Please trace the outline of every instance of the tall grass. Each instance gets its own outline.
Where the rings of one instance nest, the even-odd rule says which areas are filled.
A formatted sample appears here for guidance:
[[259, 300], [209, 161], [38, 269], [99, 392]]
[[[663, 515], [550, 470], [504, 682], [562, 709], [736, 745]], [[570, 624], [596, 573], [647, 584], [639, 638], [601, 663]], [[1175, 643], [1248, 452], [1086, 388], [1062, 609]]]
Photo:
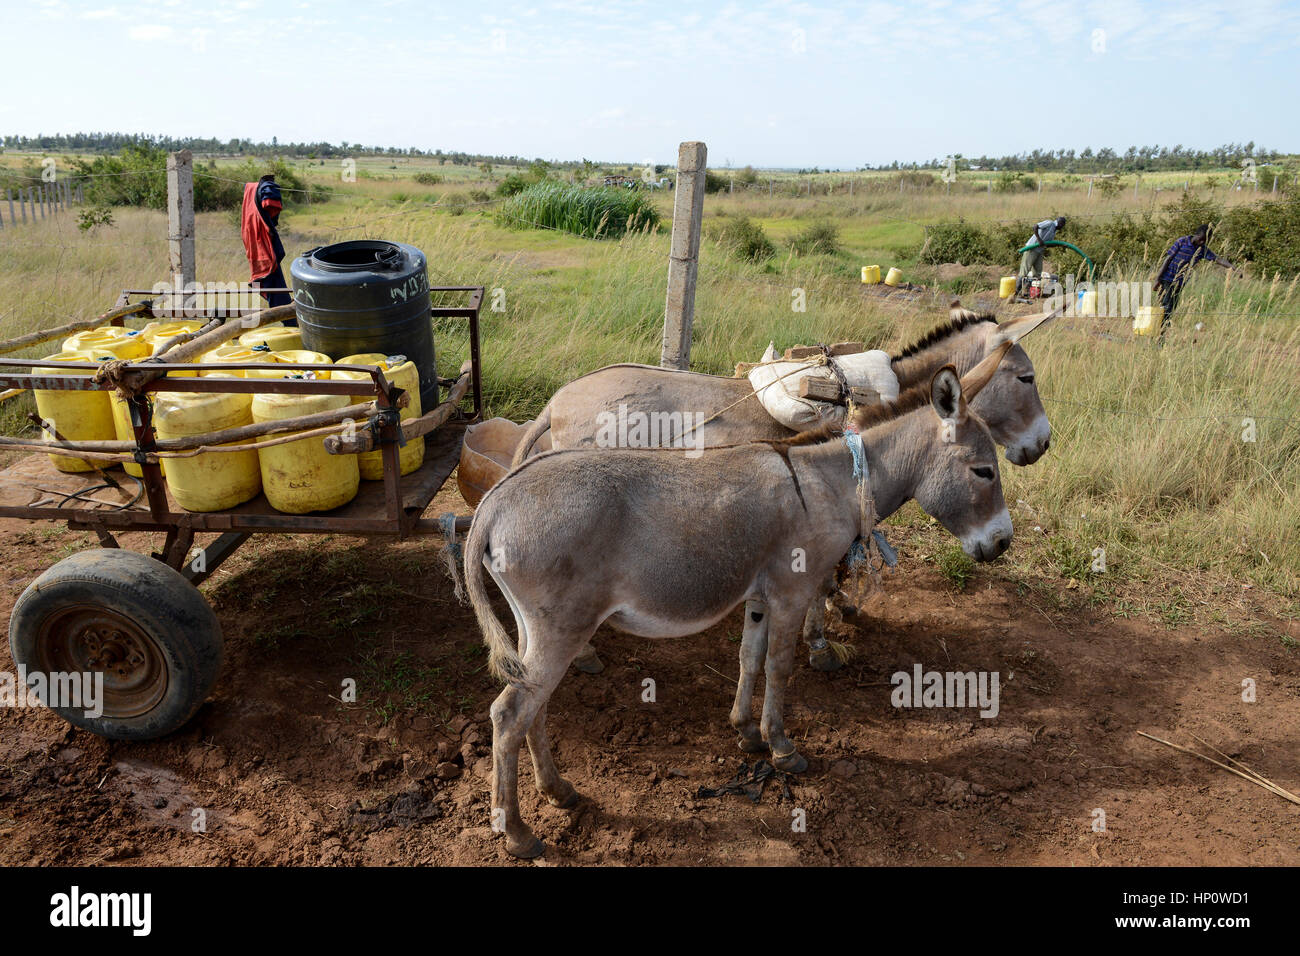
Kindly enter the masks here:
[[623, 188], [604, 187], [589, 188], [552, 181], [544, 181], [528, 187], [512, 196], [502, 207], [498, 215], [502, 222], [513, 226], [549, 228], [589, 238], [620, 236], [629, 231], [657, 228], [660, 220], [659, 213], [652, 200], [644, 193]]

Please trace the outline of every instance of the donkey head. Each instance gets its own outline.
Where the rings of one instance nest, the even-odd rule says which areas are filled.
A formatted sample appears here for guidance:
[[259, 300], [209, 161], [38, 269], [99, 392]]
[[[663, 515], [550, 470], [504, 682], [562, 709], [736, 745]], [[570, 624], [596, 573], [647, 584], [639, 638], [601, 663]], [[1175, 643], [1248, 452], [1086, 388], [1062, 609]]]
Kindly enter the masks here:
[[967, 397], [974, 411], [985, 420], [995, 442], [1004, 447], [1007, 460], [1013, 464], [1022, 466], [1034, 463], [1047, 451], [1050, 441], [1050, 426], [1037, 389], [1033, 363], [1018, 342], [1022, 337], [1058, 313], [1016, 319], [1001, 325], [989, 335], [985, 346], [986, 356], [990, 356], [1006, 343], [1011, 345], [993, 377], [976, 398]]
[[913, 494], [919, 505], [959, 539], [966, 554], [979, 561], [993, 560], [1008, 548], [1014, 529], [1002, 494], [996, 446], [987, 424], [969, 407], [993, 377], [1005, 355], [1014, 347], [1006, 341], [960, 380], [951, 364], [940, 369], [931, 380], [930, 395], [934, 418], [927, 421], [924, 427], [933, 429], [933, 440], [924, 444], [922, 471], [924, 476]]

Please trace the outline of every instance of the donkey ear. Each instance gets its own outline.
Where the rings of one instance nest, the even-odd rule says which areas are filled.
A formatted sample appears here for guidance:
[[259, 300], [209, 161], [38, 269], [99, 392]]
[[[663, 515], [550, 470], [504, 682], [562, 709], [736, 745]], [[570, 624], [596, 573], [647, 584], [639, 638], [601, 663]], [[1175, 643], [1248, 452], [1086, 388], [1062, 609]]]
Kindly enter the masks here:
[[940, 419], [959, 419], [965, 416], [966, 404], [961, 383], [953, 365], [949, 364], [938, 370], [932, 378], [931, 387], [931, 399], [933, 407]]
[[1009, 342], [1014, 345], [1023, 337], [1047, 322], [1058, 317], [1063, 314], [1063, 308], [1059, 308], [1052, 312], [1016, 319], [999, 326], [997, 330], [988, 341], [988, 347], [991, 349], [1005, 342]]
[[993, 349], [991, 353], [982, 360], [961, 379], [961, 387], [966, 400], [970, 401], [984, 388], [996, 373], [1004, 357], [1015, 343], [1011, 341], [1004, 341]]

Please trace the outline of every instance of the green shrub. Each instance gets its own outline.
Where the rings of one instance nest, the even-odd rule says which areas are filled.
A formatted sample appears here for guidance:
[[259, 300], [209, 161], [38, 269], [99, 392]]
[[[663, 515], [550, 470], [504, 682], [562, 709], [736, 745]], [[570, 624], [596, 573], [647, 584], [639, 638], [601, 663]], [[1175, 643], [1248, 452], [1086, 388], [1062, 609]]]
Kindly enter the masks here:
[[110, 207], [99, 205], [81, 209], [78, 215], [78, 229], [83, 232], [88, 232], [101, 225], [111, 226], [115, 224]]
[[510, 197], [498, 213], [498, 220], [511, 226], [551, 228], [591, 238], [619, 236], [630, 230], [658, 227], [660, 216], [648, 195], [642, 192], [612, 187], [585, 188], [549, 180], [532, 185]]
[[469, 197], [472, 202], [480, 204], [486, 203], [490, 201], [491, 197], [490, 193], [482, 189], [474, 189], [469, 193]]
[[719, 174], [706, 170], [705, 179], [705, 190], [706, 194], [718, 193], [728, 190], [730, 186], [730, 177]]
[[839, 243], [838, 228], [827, 220], [811, 223], [790, 240], [792, 250], [798, 255], [817, 254], [834, 255], [840, 251]]
[[535, 180], [525, 174], [511, 173], [506, 175], [496, 187], [496, 194], [501, 197], [512, 197], [534, 184]]
[[1023, 172], [1013, 172], [1004, 174], [996, 179], [994, 183], [994, 188], [997, 192], [1007, 193], [1037, 190], [1037, 183], [1034, 178]]
[[918, 260], [925, 264], [960, 263], [965, 265], [995, 263], [999, 261], [989, 235], [977, 225], [960, 219], [955, 222], [940, 223], [929, 227], [927, 236]]
[[[117, 156], [99, 156], [90, 161], [80, 159], [75, 162], [76, 174], [90, 176], [85, 191], [87, 203], [108, 206], [137, 206], [154, 209], [165, 209], [167, 200], [166, 171], [167, 152], [160, 147], [133, 145], [124, 148]], [[262, 174], [272, 173], [283, 192], [285, 205], [308, 202], [316, 203], [328, 201], [332, 192], [328, 187], [307, 184], [294, 169], [278, 159], [267, 162], [251, 159], [238, 166], [219, 167], [212, 161], [194, 168], [194, 199], [196, 212], [237, 209], [241, 207], [245, 182], [256, 182]]]
[[444, 178], [442, 175], [428, 172], [417, 172], [413, 177], [414, 182], [421, 185], [428, 186], [438, 185], [444, 182]]
[[727, 248], [738, 258], [749, 261], [762, 262], [772, 257], [776, 251], [775, 247], [758, 224], [754, 223], [746, 217], [723, 217], [721, 226], [715, 230], [715, 236], [718, 242]]

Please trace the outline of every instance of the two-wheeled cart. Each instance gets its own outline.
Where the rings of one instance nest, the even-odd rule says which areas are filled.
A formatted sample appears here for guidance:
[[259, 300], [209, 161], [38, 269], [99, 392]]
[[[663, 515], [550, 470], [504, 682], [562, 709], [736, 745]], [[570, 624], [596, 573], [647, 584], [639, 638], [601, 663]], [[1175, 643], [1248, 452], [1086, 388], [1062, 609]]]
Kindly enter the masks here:
[[[432, 307], [432, 320], [468, 319], [469, 357], [454, 380], [440, 380], [440, 403], [417, 418], [400, 421], [399, 411], [410, 398], [376, 366], [291, 364], [284, 369], [303, 378], [200, 377], [215, 367], [197, 362], [203, 353], [254, 327], [292, 316], [293, 306], [222, 311], [197, 330], [168, 340], [152, 358], [103, 364], [0, 357], [0, 389], [115, 390], [129, 405], [134, 441], [68, 441], [57, 432], [47, 438], [0, 437], [0, 450], [34, 451], [0, 472], [0, 518], [64, 522], [70, 529], [93, 531], [102, 545], [61, 560], [32, 582], [17, 601], [10, 620], [10, 649], [22, 675], [41, 675], [49, 692], [102, 680], [98, 716], [82, 701], [51, 700], [52, 707], [71, 723], [112, 739], [144, 740], [167, 734], [187, 722], [213, 688], [223, 660], [222, 633], [215, 615], [197, 587], [254, 534], [317, 533], [388, 536], [400, 540], [416, 535], [450, 534], [449, 522], [423, 514], [458, 463], [466, 427], [483, 414], [478, 330], [483, 287], [437, 287], [430, 293], [464, 295], [465, 305]], [[170, 493], [161, 466], [170, 457], [265, 447], [305, 439], [322, 440], [331, 454], [383, 453], [383, 481], [363, 481], [351, 502], [327, 512], [288, 514], [273, 509], [263, 494], [227, 511], [185, 511]], [[367, 400], [345, 408], [181, 438], [159, 439], [153, 426], [150, 396], [169, 391], [347, 395]], [[121, 325], [129, 318], [174, 318], [180, 315], [124, 291], [115, 309], [99, 317], [1, 342], [0, 353], [11, 352], [102, 325]], [[120, 548], [117, 535], [129, 532], [166, 532], [162, 551], [147, 555]], [[400, 475], [399, 445], [420, 435], [426, 439], [423, 464], [409, 475]], [[97, 466], [96, 471], [62, 473], [50, 462], [49, 453], [81, 458]], [[368, 373], [362, 378], [315, 378], [307, 374], [327, 370]], [[138, 463], [143, 477], [133, 480], [113, 466]], [[225, 363], [222, 372], [266, 367], [250, 363]], [[469, 517], [457, 517], [456, 531], [468, 530]], [[217, 535], [196, 549], [197, 535]]]

